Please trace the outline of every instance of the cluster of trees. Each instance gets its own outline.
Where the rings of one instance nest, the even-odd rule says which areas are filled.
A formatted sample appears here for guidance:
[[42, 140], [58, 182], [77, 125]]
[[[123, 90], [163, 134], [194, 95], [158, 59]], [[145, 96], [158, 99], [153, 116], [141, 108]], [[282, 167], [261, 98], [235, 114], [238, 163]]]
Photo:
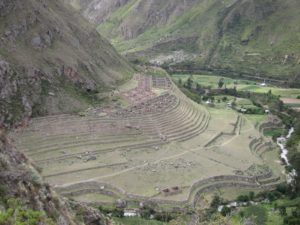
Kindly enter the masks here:
[[6, 209], [5, 211], [0, 211], [0, 224], [3, 225], [7, 225], [11, 224], [18, 225], [31, 225], [42, 224], [55, 225], [55, 224], [52, 219], [48, 218], [44, 212], [36, 211], [29, 209], [24, 205], [20, 199], [14, 198], [10, 198], [3, 200], [1, 197], [1, 200]]
[[281, 206], [279, 209], [280, 213], [284, 218], [284, 224], [291, 225], [299, 225], [300, 223], [300, 206], [297, 206], [294, 210], [293, 208], [290, 215], [287, 214], [286, 206], [285, 208], [285, 206]]
[[[178, 216], [178, 212], [174, 212], [160, 211], [156, 210], [159, 208], [157, 204], [155, 203], [148, 203], [139, 209], [139, 214], [141, 218], [148, 220], [153, 219], [158, 221], [167, 222], [168, 222], [174, 219]], [[113, 217], [123, 218], [124, 216], [124, 207], [117, 207], [107, 208], [100, 206], [99, 205], [99, 210], [105, 214], [109, 214]]]
[[298, 175], [298, 176], [295, 177], [295, 186], [294, 195], [300, 196], [300, 150], [299, 152], [300, 144], [300, 117], [298, 117], [295, 122], [294, 127], [295, 131], [291, 137], [287, 142], [286, 145], [289, 151], [288, 157], [292, 165], [293, 169], [295, 169]]
[[180, 87], [182, 87], [199, 94], [204, 94], [206, 88], [202, 86], [198, 83], [195, 83], [191, 75], [184, 83], [181, 78], [178, 81], [179, 88]]

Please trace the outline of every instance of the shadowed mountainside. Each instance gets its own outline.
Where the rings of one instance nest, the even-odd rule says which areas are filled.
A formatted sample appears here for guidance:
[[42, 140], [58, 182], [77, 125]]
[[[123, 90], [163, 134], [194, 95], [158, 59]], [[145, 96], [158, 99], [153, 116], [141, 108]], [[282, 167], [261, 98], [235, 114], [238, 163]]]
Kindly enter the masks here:
[[7, 126], [26, 117], [38, 115], [75, 112], [88, 107], [96, 98], [97, 93], [105, 92], [117, 84], [129, 78], [133, 72], [131, 67], [114, 49], [108, 42], [104, 39], [77, 13], [72, 10], [67, 9], [61, 1], [5, 0], [0, 0], [0, 85], [1, 89], [0, 96], [0, 109], [1, 117], [0, 122]]

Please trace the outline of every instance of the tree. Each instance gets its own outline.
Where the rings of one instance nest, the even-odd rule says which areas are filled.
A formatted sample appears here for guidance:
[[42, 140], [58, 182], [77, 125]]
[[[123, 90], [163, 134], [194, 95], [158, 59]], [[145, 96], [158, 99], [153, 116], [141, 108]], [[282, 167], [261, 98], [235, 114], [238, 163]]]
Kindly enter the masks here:
[[272, 91], [271, 88], [268, 92], [268, 96], [272, 96]]
[[186, 84], [187, 89], [192, 89], [193, 81], [192, 77], [189, 77]]
[[201, 91], [201, 87], [199, 83], [197, 83], [196, 86], [196, 91], [199, 92]]
[[207, 101], [208, 100], [208, 96], [203, 96], [202, 99], [203, 101]]
[[245, 214], [244, 211], [240, 211], [239, 214], [240, 217], [243, 218], [244, 218]]
[[225, 217], [226, 216], [230, 214], [231, 212], [231, 208], [230, 208], [226, 206], [224, 206], [221, 211], [221, 215]]
[[218, 84], [219, 89], [221, 89], [223, 87], [224, 83], [224, 78], [220, 78]]
[[217, 195], [216, 194], [213, 198], [212, 202], [211, 203], [211, 207], [213, 208], [217, 208], [221, 203], [221, 198]]
[[240, 202], [248, 202], [249, 200], [249, 196], [245, 195], [241, 195], [237, 197], [237, 201]]
[[179, 86], [182, 86], [182, 79], [180, 77], [178, 81]]
[[288, 188], [289, 188], [287, 184], [279, 184], [278, 186], [277, 184], [276, 190], [282, 194], [285, 194], [283, 195], [287, 194], [288, 190]]
[[222, 99], [223, 102], [226, 102], [228, 99], [225, 95]]
[[286, 208], [287, 207], [281, 206], [279, 208], [280, 215], [285, 216], [287, 215]]
[[237, 89], [235, 85], [232, 91], [233, 93], [232, 92], [233, 96], [237, 96]]

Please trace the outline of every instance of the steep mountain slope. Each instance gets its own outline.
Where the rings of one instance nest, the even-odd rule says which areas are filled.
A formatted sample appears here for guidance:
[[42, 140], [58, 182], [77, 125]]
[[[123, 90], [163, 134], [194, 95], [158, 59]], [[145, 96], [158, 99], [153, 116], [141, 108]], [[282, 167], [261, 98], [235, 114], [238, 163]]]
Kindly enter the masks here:
[[77, 111], [88, 106], [93, 100], [98, 92], [102, 92], [109, 89], [116, 84], [129, 77], [132, 72], [132, 68], [113, 48], [108, 41], [104, 40], [81, 16], [72, 10], [67, 9], [60, 0], [43, 0], [39, 1], [31, 0], [0, 0], [0, 116], [0, 122], [7, 126], [26, 117], [33, 115], [39, 115]]
[[39, 173], [40, 169], [13, 145], [14, 138], [6, 134], [7, 129], [24, 127], [31, 116], [78, 111], [98, 102], [97, 95], [112, 88], [120, 82], [129, 78], [134, 69], [115, 51], [108, 41], [104, 40], [80, 15], [69, 9], [59, 0], [0, 0], [0, 224], [78, 225], [103, 225], [112, 223], [98, 211], [83, 204], [67, 200], [62, 198], [54, 192], [49, 184], [45, 184]]
[[89, 4], [81, 2], [82, 11], [84, 15], [98, 26], [99, 32], [110, 39], [120, 52], [134, 58], [143, 58], [157, 64], [178, 65], [182, 68], [214, 69], [227, 73], [234, 71], [238, 73], [248, 73], [252, 75], [269, 75], [280, 79], [287, 75], [293, 81], [298, 78], [300, 66], [300, 55], [299, 36], [300, 26], [298, 22], [300, 18], [299, 14], [300, 2], [296, 0], [283, 1], [277, 0], [220, 0], [168, 0], [164, 1], [156, 0], [130, 0], [126, 1], [112, 0], [108, 5], [106, 0], [95, 0]]

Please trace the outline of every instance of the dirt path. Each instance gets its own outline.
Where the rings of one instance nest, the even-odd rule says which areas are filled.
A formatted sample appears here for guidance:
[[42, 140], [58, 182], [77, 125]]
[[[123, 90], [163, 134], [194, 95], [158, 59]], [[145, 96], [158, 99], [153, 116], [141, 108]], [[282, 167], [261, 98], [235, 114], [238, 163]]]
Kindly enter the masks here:
[[[120, 171], [110, 174], [102, 176], [92, 178], [92, 179], [85, 180], [78, 182], [74, 182], [68, 183], [61, 185], [57, 185], [54, 187], [66, 187], [77, 184], [89, 182], [94, 181], [98, 181], [96, 180], [112, 177], [117, 176], [134, 170], [145, 167], [149, 165], [149, 163], [144, 163], [144, 164], [136, 166]], [[150, 163], [153, 164], [157, 164], [163, 161], [169, 160], [175, 158], [177, 158], [186, 154], [189, 153], [193, 152], [193, 148], [192, 150], [188, 150], [178, 154], [168, 157], [162, 158], [153, 162]]]
[[[229, 144], [241, 135], [237, 134], [234, 134], [233, 137], [226, 141], [218, 145], [211, 146], [207, 148], [201, 147], [197, 147], [193, 149], [187, 150], [178, 154], [162, 158], [153, 162], [150, 163], [153, 164], [158, 164], [164, 161], [165, 161], [181, 157], [189, 153], [197, 153], [202, 150], [206, 150], [210, 149], [214, 147], [221, 147]], [[85, 180], [82, 180], [78, 182], [72, 182], [61, 185], [57, 185], [54, 187], [66, 187], [77, 184], [95, 181], [102, 179], [114, 177], [125, 173], [133, 171], [137, 169], [143, 168], [149, 165], [149, 163], [146, 163], [139, 165], [129, 168], [113, 173], [101, 176], [100, 176]], [[200, 155], [205, 158], [216, 163], [220, 163], [221, 162], [216, 161], [209, 157], [204, 154]], [[253, 126], [246, 131], [249, 132], [256, 128]], [[224, 166], [229, 167], [235, 169], [229, 165], [223, 164], [221, 163]]]
[[[149, 163], [145, 163], [140, 165], [129, 168], [113, 173], [102, 176], [95, 177], [91, 179], [79, 181], [80, 182], [72, 182], [61, 185], [57, 185], [54, 187], [66, 187], [77, 184], [95, 181], [102, 179], [108, 178], [120, 175], [131, 171], [145, 167], [149, 165]], [[173, 159], [178, 158], [189, 153], [199, 153], [199, 150], [203, 150], [206, 148], [198, 147], [193, 149], [187, 150], [181, 153], [167, 157], [162, 158], [153, 162], [150, 163], [153, 164], [158, 164], [164, 161], [170, 160]], [[237, 169], [233, 167], [232, 166], [221, 163], [218, 161], [214, 160], [211, 158], [203, 154], [201, 156], [206, 158], [207, 159], [216, 163], [219, 163], [230, 168]], [[235, 137], [231, 139], [231, 141], [238, 136], [237, 134]], [[229, 144], [229, 143], [230, 142], [226, 143]], [[223, 145], [218, 145], [221, 146]]]

